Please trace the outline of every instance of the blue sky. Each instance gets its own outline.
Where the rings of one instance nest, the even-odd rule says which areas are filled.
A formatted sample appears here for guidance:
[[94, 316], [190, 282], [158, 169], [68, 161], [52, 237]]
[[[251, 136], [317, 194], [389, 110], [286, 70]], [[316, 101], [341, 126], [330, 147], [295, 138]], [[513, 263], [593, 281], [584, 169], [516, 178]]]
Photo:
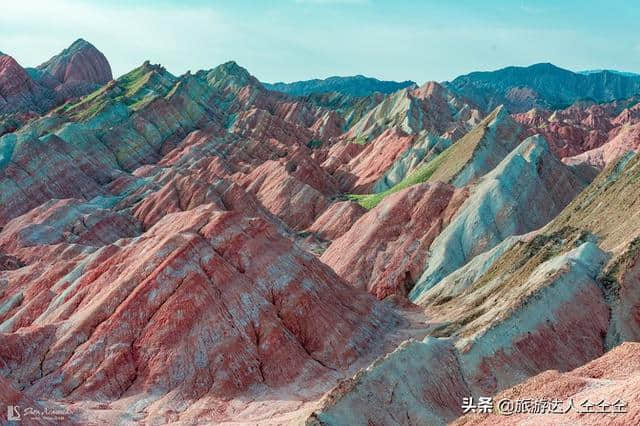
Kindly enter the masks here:
[[549, 62], [573, 70], [608, 68], [640, 73], [640, 9], [634, 1], [581, 1], [459, 0], [455, 1], [413, 0], [246, 0], [224, 1], [186, 0], [103, 0], [32, 0], [28, 1], [4, 1], [0, 15], [0, 50], [13, 56], [24, 66], [36, 66], [80, 37], [93, 43], [107, 56], [116, 75], [120, 75], [142, 63], [145, 59], [162, 64], [175, 74], [209, 68], [232, 59], [263, 81], [290, 81], [339, 75], [364, 74], [384, 79], [425, 81], [450, 79], [470, 71], [498, 69], [505, 66]]

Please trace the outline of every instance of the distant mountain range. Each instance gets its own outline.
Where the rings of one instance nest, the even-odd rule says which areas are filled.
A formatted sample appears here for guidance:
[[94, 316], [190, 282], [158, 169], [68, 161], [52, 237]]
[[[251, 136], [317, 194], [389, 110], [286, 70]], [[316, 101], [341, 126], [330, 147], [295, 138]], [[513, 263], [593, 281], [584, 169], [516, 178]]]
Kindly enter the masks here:
[[264, 87], [269, 90], [281, 92], [295, 96], [304, 96], [316, 93], [336, 92], [353, 96], [366, 96], [376, 92], [387, 94], [411, 86], [417, 86], [415, 82], [407, 80], [402, 82], [390, 81], [384, 81], [361, 75], [342, 77], [336, 76], [325, 79], [316, 79], [287, 83], [280, 82], [271, 84], [269, 83], [262, 83]]
[[588, 70], [578, 71], [579, 74], [583, 74], [586, 75], [604, 72], [608, 72], [617, 74], [630, 77], [635, 77], [640, 76], [640, 74], [631, 72], [627, 72], [615, 70], [605, 69], [598, 69], [596, 70]]
[[444, 85], [454, 92], [470, 100], [485, 111], [491, 110], [499, 105], [504, 104], [510, 112], [523, 112], [535, 107], [552, 109], [565, 107], [579, 100], [591, 100], [597, 102], [605, 102], [627, 98], [640, 93], [640, 76], [613, 71], [593, 71], [576, 73], [548, 63], [541, 63], [526, 67], [509, 67], [490, 72], [475, 72], [461, 76]]
[[[640, 93], [640, 74], [611, 70], [589, 70], [574, 72], [561, 68], [549, 63], [542, 63], [524, 67], [509, 67], [494, 71], [484, 72], [475, 72], [455, 78], [452, 82], [444, 82], [443, 85], [459, 96], [466, 98], [486, 112], [490, 111], [502, 104], [512, 113], [524, 112], [532, 108], [554, 109], [566, 107], [577, 101], [609, 102], [618, 99], [625, 99]], [[369, 77], [359, 75], [344, 77], [334, 77], [286, 83], [262, 83], [268, 90], [281, 92], [294, 96], [304, 96], [327, 93], [338, 93], [344, 95], [362, 97], [376, 92], [386, 94], [408, 87], [417, 86], [415, 82], [409, 80], [401, 82], [391, 81], [383, 81]]]

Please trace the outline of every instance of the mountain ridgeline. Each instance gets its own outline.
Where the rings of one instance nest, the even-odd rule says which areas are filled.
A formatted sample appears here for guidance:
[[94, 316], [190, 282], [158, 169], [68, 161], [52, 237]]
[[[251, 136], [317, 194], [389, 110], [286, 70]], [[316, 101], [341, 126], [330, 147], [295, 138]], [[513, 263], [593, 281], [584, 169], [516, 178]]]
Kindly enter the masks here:
[[410, 81], [397, 82], [395, 81], [384, 81], [361, 75], [341, 77], [336, 76], [323, 79], [316, 79], [287, 83], [280, 82], [271, 84], [263, 82], [263, 86], [269, 90], [281, 92], [295, 96], [303, 96], [318, 93], [336, 92], [347, 95], [360, 97], [369, 95], [376, 92], [388, 94], [407, 87], [416, 86], [416, 82]]
[[588, 100], [599, 103], [628, 98], [640, 93], [640, 75], [605, 70], [586, 73], [577, 73], [561, 68], [549, 63], [542, 63], [524, 67], [510, 67], [488, 72], [474, 72], [458, 77], [445, 85], [459, 95], [465, 97], [486, 111], [491, 110], [499, 105], [504, 104], [511, 113], [523, 112], [533, 108], [557, 109], [566, 107], [579, 100]]

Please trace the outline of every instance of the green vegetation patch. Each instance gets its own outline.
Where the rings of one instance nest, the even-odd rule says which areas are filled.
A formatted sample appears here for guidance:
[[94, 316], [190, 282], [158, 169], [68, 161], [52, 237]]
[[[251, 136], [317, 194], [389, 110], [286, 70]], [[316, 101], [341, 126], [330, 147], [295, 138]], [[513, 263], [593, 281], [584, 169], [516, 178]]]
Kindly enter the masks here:
[[309, 148], [312, 149], [317, 149], [322, 147], [324, 141], [316, 139], [312, 139], [305, 145]]
[[448, 155], [446, 154], [448, 150], [446, 150], [435, 158], [424, 165], [419, 167], [395, 185], [385, 191], [379, 193], [362, 195], [358, 194], [351, 194], [347, 195], [347, 198], [356, 202], [366, 209], [372, 209], [382, 201], [387, 196], [417, 184], [427, 182], [446, 159]]
[[429, 181], [439, 181], [448, 183], [452, 181], [472, 158], [474, 153], [480, 142], [485, 136], [489, 125], [496, 117], [500, 108], [496, 108], [493, 112], [474, 128], [458, 141], [445, 150], [436, 157], [424, 165], [419, 167], [394, 186], [387, 190], [379, 193], [362, 195], [354, 194], [347, 195], [347, 198], [356, 202], [367, 209], [371, 209], [381, 202], [388, 195], [417, 184]]
[[[161, 95], [157, 93], [153, 89], [149, 88], [153, 83], [155, 71], [144, 65], [133, 70], [119, 78], [114, 84], [110, 83], [91, 93], [75, 101], [71, 101], [66, 103], [57, 109], [56, 112], [67, 114], [75, 120], [86, 120], [94, 117], [111, 105], [118, 103], [122, 103], [133, 111], [139, 110], [143, 108]], [[163, 89], [167, 89], [161, 83], [157, 85]]]

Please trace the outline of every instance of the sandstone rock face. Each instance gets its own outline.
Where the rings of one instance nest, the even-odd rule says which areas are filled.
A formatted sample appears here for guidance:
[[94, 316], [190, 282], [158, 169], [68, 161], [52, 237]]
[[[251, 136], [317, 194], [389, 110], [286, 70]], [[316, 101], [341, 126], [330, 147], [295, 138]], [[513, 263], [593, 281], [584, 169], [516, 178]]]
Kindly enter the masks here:
[[[556, 425], [560, 416], [564, 424], [587, 425], [599, 425], [603, 424], [620, 425], [637, 424], [640, 420], [640, 412], [630, 401], [637, 401], [640, 390], [639, 366], [640, 344], [633, 342], [626, 342], [599, 358], [569, 372], [547, 371], [497, 395], [493, 400], [509, 399], [516, 400], [525, 396], [532, 399], [557, 399], [563, 401], [563, 412], [573, 402], [573, 408], [563, 415], [543, 414], [514, 414], [507, 416], [498, 414], [486, 415], [475, 414], [462, 417], [452, 424], [457, 425], [501, 425], [524, 424]], [[603, 401], [610, 405], [621, 401], [624, 406], [606, 408], [611, 413], [586, 413], [588, 408], [582, 405], [586, 400], [595, 403]]]
[[462, 187], [468, 185], [495, 168], [503, 158], [519, 145], [520, 140], [521, 128], [508, 114], [504, 108], [498, 107], [471, 131], [447, 150], [438, 161], [439, 165], [429, 179], [449, 182], [458, 187]]
[[[390, 303], [380, 303], [370, 295], [351, 286], [296, 242], [296, 231], [307, 229], [338, 194], [337, 182], [319, 165], [309, 141], [327, 142], [341, 125], [336, 113], [265, 91], [247, 72], [231, 62], [207, 72], [175, 77], [160, 67], [147, 63], [94, 93], [1, 137], [0, 186], [0, 254], [0, 370], [15, 389], [26, 397], [74, 408], [69, 422], [86, 423], [97, 419], [106, 424], [126, 422], [259, 421], [299, 415], [336, 381], [378, 355], [404, 321]], [[348, 218], [343, 224], [320, 221], [329, 233], [347, 231]], [[264, 395], [271, 395], [280, 402], [264, 406]], [[349, 210], [355, 219], [363, 210], [355, 205]]]
[[406, 295], [413, 286], [420, 274], [427, 251], [433, 240], [448, 223], [467, 196], [467, 192], [442, 183], [416, 185], [389, 196], [373, 209], [360, 217], [346, 233], [334, 241], [322, 255], [321, 260], [330, 266], [343, 278], [354, 286], [371, 292], [379, 298], [383, 298], [392, 294]]
[[616, 162], [608, 165], [595, 181], [568, 206], [554, 221], [550, 230], [554, 232], [560, 229], [568, 227], [584, 230], [597, 236], [601, 247], [611, 253], [611, 259], [602, 274], [602, 285], [610, 299], [611, 309], [611, 324], [605, 340], [608, 347], [612, 347], [624, 341], [636, 341], [640, 333], [640, 323], [638, 314], [640, 283], [637, 267], [638, 253], [638, 243], [640, 236], [640, 217], [633, 206], [637, 203], [639, 156], [628, 153]]
[[424, 306], [433, 304], [437, 305], [452, 299], [460, 295], [477, 280], [482, 277], [501, 256], [518, 242], [526, 239], [522, 236], [512, 236], [507, 238], [493, 248], [472, 258], [468, 263], [448, 275], [430, 289], [422, 293], [416, 298], [415, 303]]
[[446, 424], [460, 415], [462, 398], [492, 395], [546, 369], [570, 370], [602, 354], [604, 350], [602, 338], [608, 326], [608, 310], [603, 293], [595, 280], [607, 256], [592, 243], [587, 242], [567, 253], [542, 263], [519, 286], [517, 280], [505, 285], [498, 281], [466, 290], [452, 302], [441, 304], [437, 308], [449, 312], [441, 316], [435, 311], [434, 321], [453, 320], [448, 324], [441, 323], [434, 333], [445, 332], [453, 337], [448, 339], [429, 337], [423, 342], [412, 342], [401, 346], [393, 353], [362, 370], [349, 381], [342, 382], [326, 395], [319, 409], [307, 420], [307, 424], [384, 424], [404, 419], [418, 425]]
[[107, 199], [96, 199], [92, 202], [85, 202], [75, 199], [52, 200], [9, 222], [3, 229], [0, 244], [5, 250], [15, 250], [20, 247], [29, 247], [41, 244], [54, 245], [64, 242], [95, 246], [100, 246], [113, 243], [122, 238], [137, 236], [140, 232], [142, 226], [129, 214], [108, 209], [114, 201]]
[[[188, 398], [205, 400], [214, 406], [223, 403], [219, 400], [247, 392], [253, 386], [279, 387], [300, 380], [308, 382], [351, 364], [396, 321], [372, 299], [342, 282], [331, 270], [284, 238], [267, 222], [203, 205], [191, 211], [167, 215], [141, 236], [97, 246], [66, 242], [48, 247], [58, 248], [49, 255], [59, 257], [60, 270], [54, 269], [32, 279], [52, 258], [37, 259], [28, 255], [29, 267], [5, 273], [10, 283], [4, 294], [22, 294], [21, 300], [11, 302], [1, 317], [3, 373], [13, 378], [30, 396], [50, 395], [65, 401], [83, 399], [126, 402], [138, 412], [145, 406], [150, 418], [170, 420], [181, 402], [172, 397], [176, 391]], [[17, 253], [32, 253], [33, 247], [22, 244], [12, 250]], [[56, 215], [43, 218], [49, 226], [58, 226]], [[202, 408], [193, 407], [195, 412], [181, 415], [203, 415]], [[210, 421], [225, 420], [226, 414], [210, 417]], [[38, 368], [25, 362], [43, 359]], [[19, 331], [27, 327], [32, 330], [28, 336]], [[346, 304], [326, 303], [339, 298]], [[135, 257], [138, 261], [122, 263]]]
[[411, 299], [416, 299], [448, 275], [477, 255], [493, 248], [507, 237], [524, 233], [534, 230], [545, 224], [557, 214], [584, 188], [584, 184], [566, 167], [552, 155], [545, 140], [541, 137], [535, 136], [526, 140], [503, 160], [495, 169], [482, 178], [456, 216], [434, 242], [425, 270], [410, 295]]
[[34, 110], [39, 111], [50, 108], [54, 105], [53, 101], [47, 98], [47, 94], [45, 89], [34, 82], [24, 69], [11, 57], [3, 53], [0, 57], [0, 114]]
[[7, 55], [0, 53], [0, 114], [31, 111], [39, 113], [43, 113], [71, 98], [88, 94], [112, 79], [111, 68], [105, 56], [92, 45], [84, 40], [79, 39], [62, 52], [36, 68], [24, 70], [14, 59]]
[[352, 378], [341, 383], [323, 398], [321, 407], [307, 419], [306, 425], [383, 424], [445, 425], [448, 421], [461, 415], [460, 401], [470, 394], [462, 376], [455, 349], [451, 343], [442, 339], [428, 338], [423, 341], [407, 341], [391, 353]]
[[[492, 295], [476, 313], [483, 312], [457, 334], [462, 338], [456, 345], [462, 349], [460, 360], [467, 372], [468, 384], [476, 394], [492, 394], [518, 382], [523, 378], [549, 368], [568, 370], [602, 354], [604, 350], [602, 338], [608, 328], [608, 309], [602, 292], [595, 280], [608, 257], [594, 243], [584, 243], [576, 249], [543, 263], [535, 269], [518, 289], [502, 289], [508, 293], [499, 297], [496, 291], [502, 283], [493, 283], [494, 288], [474, 289], [467, 293], [488, 292]], [[579, 342], [572, 337], [579, 332], [582, 336]], [[538, 290], [536, 297], [532, 296], [532, 289]]]
[[[343, 134], [331, 150], [323, 165], [339, 182], [342, 190], [348, 192], [364, 193], [371, 192], [374, 187], [381, 189], [378, 182], [383, 181], [388, 170], [395, 162], [412, 161], [409, 157], [420, 156], [424, 159], [424, 155], [418, 154], [428, 137], [439, 137], [450, 140], [458, 138], [481, 121], [481, 112], [453, 95], [436, 82], [429, 82], [419, 88], [401, 90], [390, 95], [367, 112]], [[415, 154], [406, 154], [407, 149], [416, 143]], [[343, 155], [347, 149], [355, 151], [356, 155]], [[435, 150], [444, 149], [440, 147]]]
[[400, 157], [413, 143], [414, 137], [399, 130], [395, 129], [390, 129], [385, 131], [374, 140], [364, 146], [362, 150], [357, 156], [350, 160], [346, 167], [340, 169], [335, 173], [340, 183], [341, 188], [350, 188], [353, 192], [362, 193], [370, 192], [375, 183]]
[[[630, 206], [636, 203], [638, 156], [627, 155], [610, 166], [548, 225], [530, 234], [507, 239], [493, 249], [478, 256], [415, 300], [423, 306], [434, 325], [429, 334], [451, 341], [457, 358], [442, 364], [430, 357], [428, 363], [415, 365], [405, 360], [393, 363], [391, 356], [374, 364], [328, 394], [322, 406], [309, 420], [327, 419], [327, 424], [339, 424], [364, 411], [364, 422], [384, 422], [386, 412], [402, 419], [412, 415], [415, 406], [431, 407], [429, 397], [419, 391], [425, 372], [449, 372], [430, 388], [430, 395], [440, 390], [437, 384], [475, 398], [494, 394], [494, 402], [501, 398], [544, 397], [565, 399], [592, 397], [597, 400], [623, 395], [631, 402], [638, 398], [626, 372], [634, 371], [634, 362], [626, 363], [625, 359], [635, 356], [635, 350], [620, 341], [637, 339], [637, 314], [639, 281], [637, 272], [639, 221]], [[458, 424], [514, 424], [512, 420], [544, 424], [546, 416], [468, 416], [460, 419]], [[630, 415], [616, 416], [581, 415], [571, 419], [571, 424], [634, 423], [637, 413], [630, 409]], [[420, 402], [408, 406], [400, 399], [390, 399], [379, 384], [394, 381], [396, 376], [410, 395], [407, 400]], [[449, 405], [450, 417], [438, 417], [431, 409], [422, 415], [430, 420], [418, 424], [442, 424], [454, 420], [461, 401]], [[575, 370], [571, 373], [546, 372], [512, 389], [495, 394], [549, 369], [563, 371]], [[614, 374], [618, 362], [630, 367], [618, 379]], [[580, 368], [580, 366], [614, 348], [602, 358]], [[459, 382], [459, 374], [467, 388], [449, 384]], [[375, 401], [368, 406], [365, 399]]]
[[499, 107], [494, 110], [467, 133], [452, 145], [448, 139], [437, 137], [425, 132], [419, 133], [419, 139], [397, 159], [384, 175], [373, 187], [373, 191], [380, 192], [387, 190], [394, 190], [394, 186], [403, 184], [417, 174], [421, 174], [423, 170], [432, 169], [427, 180], [451, 183], [458, 187], [463, 187], [473, 182], [491, 170], [510, 152], [519, 144], [522, 131], [521, 127], [511, 118], [504, 108]]
[[600, 169], [617, 160], [629, 151], [636, 152], [640, 149], [640, 123], [632, 125], [627, 125], [622, 127], [614, 138], [599, 147], [582, 153], [573, 157], [566, 158], [564, 162], [571, 165], [580, 164], [588, 164]]
[[308, 229], [308, 231], [313, 233], [323, 239], [329, 240], [333, 240], [338, 238], [348, 231], [352, 226], [366, 211], [366, 210], [356, 203], [348, 201], [334, 203], [322, 213]]
[[329, 202], [327, 197], [334, 195], [337, 191], [329, 176], [305, 155], [298, 155], [287, 160], [275, 161], [268, 161], [259, 166], [242, 179], [247, 190], [255, 194], [262, 204], [279, 217], [294, 229], [301, 230], [311, 225], [317, 216], [328, 207]]
[[110, 66], [105, 56], [92, 45], [83, 39], [77, 39], [71, 46], [41, 65], [36, 69], [47, 72], [57, 79], [60, 83], [80, 82], [93, 83], [99, 85], [105, 84], [113, 78]]
[[[640, 116], [640, 107], [637, 96], [627, 99], [614, 101], [602, 104], [596, 104], [592, 102], [577, 102], [568, 108], [554, 111], [537, 109], [533, 109], [525, 113], [515, 114], [514, 118], [525, 127], [523, 132], [527, 135], [542, 134], [549, 143], [551, 150], [560, 158], [566, 158], [571, 164], [582, 163], [591, 164], [601, 168], [604, 164], [603, 153], [613, 151], [607, 158], [619, 155], [622, 145], [634, 150], [635, 143], [632, 136], [619, 136], [623, 134], [628, 134], [638, 123]], [[611, 148], [604, 147], [615, 140]], [[577, 157], [576, 159], [566, 157]]]
[[387, 170], [381, 178], [376, 181], [372, 188], [373, 192], [378, 193], [389, 189], [399, 183], [413, 171], [417, 169], [420, 165], [425, 164], [434, 159], [442, 152], [451, 146], [451, 141], [448, 139], [434, 136], [426, 132], [421, 132], [415, 142], [401, 154]]

